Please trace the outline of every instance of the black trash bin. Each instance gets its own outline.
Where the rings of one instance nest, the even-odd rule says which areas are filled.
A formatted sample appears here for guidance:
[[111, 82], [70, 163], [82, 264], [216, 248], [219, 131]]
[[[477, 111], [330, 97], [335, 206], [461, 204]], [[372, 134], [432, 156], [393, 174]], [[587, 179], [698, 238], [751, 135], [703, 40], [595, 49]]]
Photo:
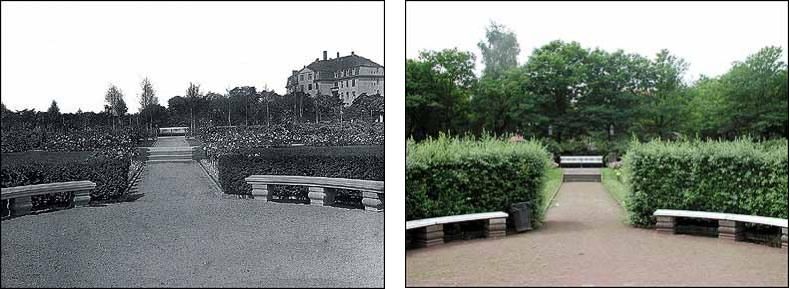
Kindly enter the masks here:
[[522, 232], [534, 229], [531, 227], [531, 210], [530, 208], [531, 202], [521, 202], [512, 204], [510, 208], [510, 217], [512, 218], [515, 229], [518, 232]]

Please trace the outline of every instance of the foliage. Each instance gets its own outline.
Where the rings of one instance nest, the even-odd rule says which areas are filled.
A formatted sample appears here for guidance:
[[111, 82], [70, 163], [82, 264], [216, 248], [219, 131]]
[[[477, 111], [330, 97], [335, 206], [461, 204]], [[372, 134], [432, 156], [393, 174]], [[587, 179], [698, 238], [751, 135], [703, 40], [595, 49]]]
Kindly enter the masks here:
[[[24, 161], [4, 161], [0, 170], [1, 187], [9, 187], [58, 182], [88, 180], [96, 183], [96, 188], [91, 192], [92, 200], [105, 200], [119, 197], [126, 187], [131, 162], [130, 158], [124, 156], [116, 157], [109, 157], [105, 154], [94, 154], [87, 158], [73, 154], [63, 157], [52, 157], [53, 153], [48, 153], [36, 158], [28, 156], [24, 157]], [[66, 192], [32, 197], [34, 208], [44, 208], [58, 203], [62, 203], [70, 198]]]
[[772, 217], [787, 218], [788, 188], [788, 169], [787, 140], [782, 140], [780, 144], [774, 143], [762, 144], [743, 139], [732, 141], [693, 141], [671, 142], [657, 140], [642, 144], [636, 143], [632, 144], [624, 160], [624, 169], [630, 193], [626, 199], [626, 205], [632, 223], [643, 226], [651, 225], [651, 216], [656, 209], [677, 209], [745, 214]]
[[406, 183], [406, 220], [462, 214], [496, 211], [507, 211], [510, 205], [517, 202], [532, 201], [533, 222], [537, 225], [542, 218], [544, 175], [548, 167], [549, 154], [538, 141], [509, 142], [485, 136], [478, 140], [469, 137], [463, 138], [452, 138], [441, 134], [438, 138], [416, 143], [410, 139], [407, 144]]
[[520, 48], [515, 33], [507, 30], [505, 26], [492, 22], [486, 30], [486, 40], [478, 43], [482, 56], [482, 60], [485, 66], [483, 73], [486, 76], [494, 76], [515, 67], [518, 65], [517, 57], [520, 52]]
[[[348, 147], [302, 147], [241, 149], [220, 156], [218, 162], [219, 180], [224, 192], [228, 194], [238, 194], [247, 195], [251, 193], [251, 188], [243, 179], [255, 174], [312, 176], [376, 180], [384, 180], [384, 155], [383, 146], [350, 146]], [[308, 201], [306, 188], [288, 188], [278, 187], [271, 193], [276, 197], [284, 199], [292, 199], [302, 201]], [[340, 199], [356, 198], [359, 202], [360, 194], [356, 192], [349, 196], [339, 196]]]

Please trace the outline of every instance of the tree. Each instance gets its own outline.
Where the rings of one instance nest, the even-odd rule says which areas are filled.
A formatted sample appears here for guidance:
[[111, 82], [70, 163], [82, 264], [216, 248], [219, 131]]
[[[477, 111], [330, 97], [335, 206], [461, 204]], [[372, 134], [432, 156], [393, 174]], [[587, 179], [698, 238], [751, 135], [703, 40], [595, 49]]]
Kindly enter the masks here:
[[[315, 119], [316, 123], [323, 120], [327, 120], [326, 116], [335, 114], [340, 112], [338, 111], [343, 107], [343, 103], [340, 97], [331, 95], [323, 95], [317, 94], [314, 99], [315, 111]], [[328, 120], [332, 120], [331, 116]]]
[[518, 64], [517, 57], [520, 52], [520, 48], [515, 33], [507, 30], [505, 26], [492, 22], [486, 29], [486, 40], [478, 42], [478, 46], [481, 50], [482, 58], [485, 67], [482, 75], [490, 75], [495, 76], [517, 66]]
[[[126, 113], [128, 109], [123, 98], [123, 93], [118, 87], [114, 85], [110, 85], [110, 86], [105, 94], [105, 111], [107, 112], [117, 119]], [[115, 121], [113, 121], [112, 125], [115, 130]]]
[[649, 63], [648, 73], [645, 77], [651, 84], [649, 88], [644, 95], [639, 113], [640, 117], [638, 123], [643, 135], [669, 137], [681, 131], [682, 123], [686, 121], [684, 111], [688, 101], [685, 85], [682, 78], [688, 67], [687, 63], [682, 59], [670, 54], [668, 50], [663, 49], [656, 55], [655, 59]]
[[788, 68], [786, 63], [781, 60], [783, 52], [782, 48], [773, 46], [763, 48], [755, 54], [748, 56], [744, 62], [736, 62], [730, 70], [721, 77], [722, 92], [726, 99], [725, 113], [731, 117], [725, 130], [729, 136], [755, 134], [763, 138], [780, 137], [786, 137], [788, 133]]
[[52, 100], [51, 104], [47, 111], [47, 115], [49, 119], [47, 125], [50, 126], [54, 126], [55, 123], [56, 125], [57, 120], [61, 118], [61, 114], [58, 106], [56, 101]]
[[256, 88], [252, 86], [245, 86], [241, 87], [236, 87], [228, 91], [228, 97], [232, 104], [235, 108], [235, 112], [239, 115], [244, 117], [244, 122], [245, 126], [249, 125], [249, 114], [250, 106], [257, 104], [257, 98], [255, 97], [257, 93]]
[[148, 128], [150, 129], [152, 128], [153, 116], [149, 113], [155, 110], [148, 110], [149, 114], [143, 114], [146, 109], [153, 105], [159, 105], [158, 99], [155, 95], [155, 92], [151, 83], [148, 77], [145, 77], [141, 83], [141, 88], [142, 92], [139, 96], [140, 110], [141, 114], [145, 115], [148, 119]]
[[186, 91], [186, 97], [189, 109], [190, 115], [190, 127], [193, 132], [195, 128], [194, 111], [196, 106], [202, 96], [201, 95], [199, 90], [201, 85], [193, 84], [191, 81]]
[[451, 133], [463, 131], [468, 127], [469, 93], [476, 81], [474, 74], [474, 57], [471, 53], [459, 51], [455, 49], [447, 49], [440, 51], [423, 51], [417, 60], [407, 59], [406, 76], [406, 121], [407, 135], [420, 139], [437, 134], [442, 131]]

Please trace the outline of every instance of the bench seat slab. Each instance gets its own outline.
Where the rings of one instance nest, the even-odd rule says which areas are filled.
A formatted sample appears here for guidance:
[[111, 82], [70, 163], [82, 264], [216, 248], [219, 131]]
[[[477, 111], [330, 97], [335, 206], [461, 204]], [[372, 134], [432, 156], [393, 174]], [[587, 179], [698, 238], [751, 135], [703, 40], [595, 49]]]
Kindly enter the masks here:
[[443, 225], [431, 225], [421, 228], [417, 229], [417, 233], [415, 237], [415, 240], [417, 247], [431, 247], [437, 245], [443, 244], [444, 240]]
[[782, 228], [781, 245], [782, 248], [788, 248], [788, 228]]

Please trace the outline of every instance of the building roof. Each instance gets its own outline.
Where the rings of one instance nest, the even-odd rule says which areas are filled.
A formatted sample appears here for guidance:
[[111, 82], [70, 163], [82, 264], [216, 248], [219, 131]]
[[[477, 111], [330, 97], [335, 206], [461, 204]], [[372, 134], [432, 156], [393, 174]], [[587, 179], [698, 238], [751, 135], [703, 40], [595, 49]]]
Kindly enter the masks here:
[[366, 58], [354, 54], [346, 56], [333, 59], [315, 61], [306, 67], [311, 69], [311, 70], [319, 72], [319, 79], [334, 79], [334, 72], [337, 71], [360, 66], [373, 67], [377, 68], [382, 66]]

